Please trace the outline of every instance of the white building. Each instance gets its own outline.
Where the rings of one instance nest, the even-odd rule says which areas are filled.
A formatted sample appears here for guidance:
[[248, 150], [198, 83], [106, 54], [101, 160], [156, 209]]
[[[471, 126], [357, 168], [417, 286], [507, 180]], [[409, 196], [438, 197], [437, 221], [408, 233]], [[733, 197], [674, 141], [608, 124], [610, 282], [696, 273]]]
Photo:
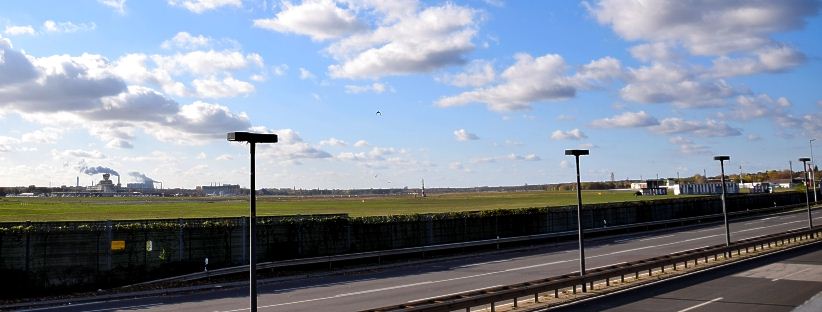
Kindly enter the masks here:
[[[708, 182], [710, 183], [692, 184], [676, 184], [667, 186], [673, 193], [675, 195], [697, 195], [722, 194], [722, 182]], [[731, 194], [739, 193], [739, 185], [734, 182], [725, 182], [726, 189], [726, 193]]]

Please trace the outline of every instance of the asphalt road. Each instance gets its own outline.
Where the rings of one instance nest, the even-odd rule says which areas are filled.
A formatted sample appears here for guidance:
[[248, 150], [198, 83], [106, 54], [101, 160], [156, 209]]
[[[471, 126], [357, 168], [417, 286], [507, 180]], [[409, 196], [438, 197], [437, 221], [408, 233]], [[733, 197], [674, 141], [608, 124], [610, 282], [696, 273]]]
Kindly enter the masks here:
[[791, 251], [722, 269], [694, 275], [639, 289], [551, 311], [664, 311], [689, 312], [721, 311], [725, 312], [790, 311], [804, 304], [815, 295], [822, 294], [822, 248], [818, 245]]
[[[516, 283], [578, 271], [578, 256], [575, 244], [564, 244], [559, 246], [516, 252], [497, 253], [455, 260], [446, 260], [354, 274], [312, 278], [266, 284], [259, 287], [258, 307], [260, 311], [353, 311], [390, 305], [432, 297]], [[586, 267], [593, 268], [724, 243], [724, 230], [720, 224], [705, 227], [674, 231], [639, 234], [591, 241], [586, 244]], [[197, 311], [236, 312], [248, 310], [247, 288], [235, 288], [202, 293], [79, 304], [43, 309], [38, 311], [80, 311], [91, 312], [148, 310], [153, 311]], [[748, 238], [807, 227], [807, 212], [798, 212], [793, 214], [767, 217], [759, 219], [731, 223], [731, 240]], [[822, 224], [822, 211], [814, 211], [814, 223]]]

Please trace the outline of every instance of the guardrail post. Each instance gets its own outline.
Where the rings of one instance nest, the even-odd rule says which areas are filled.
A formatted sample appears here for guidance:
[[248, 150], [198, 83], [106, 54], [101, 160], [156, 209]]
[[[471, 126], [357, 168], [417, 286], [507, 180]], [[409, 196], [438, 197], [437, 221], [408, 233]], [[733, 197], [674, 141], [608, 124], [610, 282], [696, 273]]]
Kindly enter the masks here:
[[178, 218], [178, 261], [182, 261], [183, 259], [184, 248], [183, 231], [183, 222], [181, 218]]
[[515, 297], [513, 300], [513, 308], [517, 308], [518, 306], [518, 298]]
[[557, 298], [558, 298], [559, 289], [555, 289], [554, 292], [554, 297]]
[[495, 307], [495, 302], [491, 302], [491, 304], [490, 311], [492, 312], [496, 312]]

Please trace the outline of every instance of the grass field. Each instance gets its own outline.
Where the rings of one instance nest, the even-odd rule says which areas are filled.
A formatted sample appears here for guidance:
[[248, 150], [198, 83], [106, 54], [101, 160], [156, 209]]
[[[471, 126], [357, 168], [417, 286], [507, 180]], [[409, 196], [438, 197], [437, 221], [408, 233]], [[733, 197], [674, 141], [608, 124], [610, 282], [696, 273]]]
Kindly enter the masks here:
[[[576, 201], [576, 192], [516, 192], [506, 193], [488, 192], [484, 193], [466, 193], [435, 195], [424, 198], [402, 197], [302, 198], [258, 197], [257, 210], [259, 216], [282, 215], [347, 213], [352, 216], [365, 216], [488, 210], [504, 208], [522, 208], [573, 205]], [[0, 198], [0, 222], [28, 221], [105, 220], [222, 217], [248, 216], [248, 198]], [[600, 203], [669, 198], [674, 196], [635, 197], [630, 191], [585, 191], [583, 195], [583, 203]]]

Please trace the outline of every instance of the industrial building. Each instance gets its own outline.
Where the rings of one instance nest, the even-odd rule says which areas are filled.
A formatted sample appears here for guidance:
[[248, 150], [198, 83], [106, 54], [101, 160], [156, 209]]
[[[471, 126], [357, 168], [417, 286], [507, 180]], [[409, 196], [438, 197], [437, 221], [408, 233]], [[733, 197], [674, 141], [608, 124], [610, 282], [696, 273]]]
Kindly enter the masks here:
[[110, 181], [110, 174], [106, 173], [103, 176], [103, 180], [99, 180], [99, 184], [87, 187], [88, 192], [110, 193], [114, 193], [119, 190], [121, 186], [119, 182], [119, 175], [118, 178], [118, 183], [115, 185], [111, 179]]
[[[673, 195], [701, 195], [722, 194], [722, 182], [708, 182], [710, 183], [690, 184], [680, 184], [668, 185], [667, 188], [673, 191]], [[740, 189], [737, 183], [727, 181], [729, 182], [725, 182], [726, 193], [731, 194], [739, 193]]]

